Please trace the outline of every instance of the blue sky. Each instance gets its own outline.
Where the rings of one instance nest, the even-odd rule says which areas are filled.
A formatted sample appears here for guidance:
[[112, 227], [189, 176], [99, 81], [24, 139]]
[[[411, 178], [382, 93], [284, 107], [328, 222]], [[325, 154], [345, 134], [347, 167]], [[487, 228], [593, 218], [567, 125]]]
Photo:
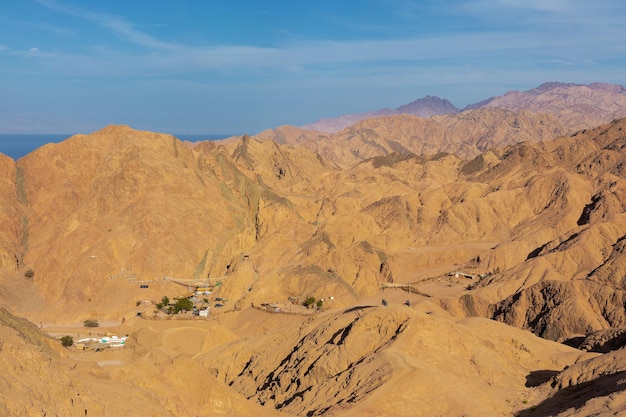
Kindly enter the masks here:
[[251, 134], [284, 124], [301, 125], [326, 117], [399, 106], [426, 95], [445, 97], [459, 107], [511, 90], [528, 90], [546, 81], [626, 83], [626, 3], [622, 0], [378, 0], [257, 1], [165, 0], [1, 0], [0, 9], [0, 133], [88, 133], [110, 124], [127, 124], [135, 128], [174, 133]]

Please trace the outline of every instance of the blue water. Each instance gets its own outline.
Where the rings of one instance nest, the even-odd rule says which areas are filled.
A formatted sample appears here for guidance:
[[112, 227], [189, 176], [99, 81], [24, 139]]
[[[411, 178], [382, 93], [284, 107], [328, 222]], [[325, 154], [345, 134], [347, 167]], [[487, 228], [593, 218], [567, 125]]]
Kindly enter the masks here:
[[[0, 134], [0, 153], [8, 156], [15, 160], [20, 158], [40, 147], [49, 143], [58, 143], [68, 138], [73, 135], [67, 134]], [[197, 134], [186, 134], [178, 135], [174, 134], [177, 138], [194, 142], [204, 140], [217, 140], [226, 138], [233, 135], [214, 135], [209, 134], [205, 135]]]
[[71, 136], [72, 135], [58, 134], [0, 134], [0, 153], [4, 154], [16, 160], [24, 156], [34, 150], [48, 143], [57, 143]]

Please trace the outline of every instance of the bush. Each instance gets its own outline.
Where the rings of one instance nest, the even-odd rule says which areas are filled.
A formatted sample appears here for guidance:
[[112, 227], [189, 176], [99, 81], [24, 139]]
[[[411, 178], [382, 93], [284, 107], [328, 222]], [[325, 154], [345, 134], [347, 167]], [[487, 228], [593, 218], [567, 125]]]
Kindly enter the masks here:
[[307, 307], [308, 307], [316, 302], [316, 299], [313, 297], [308, 297], [305, 301], [304, 305]]
[[34, 277], [35, 273], [33, 269], [29, 269], [25, 271], [24, 276], [25, 277], [29, 279], [32, 279]]
[[97, 320], [91, 319], [89, 319], [84, 321], [84, 327], [88, 327], [92, 328], [99, 327], [99, 324]]
[[73, 337], [68, 335], [61, 337], [60, 340], [62, 344], [62, 346], [66, 347], [70, 347], [74, 344]]
[[323, 300], [319, 299], [321, 300], [318, 300], [316, 304], [318, 308], [322, 308], [323, 306]]

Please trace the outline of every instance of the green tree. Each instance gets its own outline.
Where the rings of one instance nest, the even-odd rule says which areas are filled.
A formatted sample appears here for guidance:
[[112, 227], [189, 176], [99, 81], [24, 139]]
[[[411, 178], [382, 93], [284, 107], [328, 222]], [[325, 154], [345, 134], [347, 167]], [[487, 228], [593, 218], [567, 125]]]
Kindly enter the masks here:
[[315, 297], [310, 297], [306, 298], [304, 305], [307, 307], [308, 307], [316, 303], [316, 301]]
[[[164, 295], [161, 300], [161, 302], [156, 304], [156, 306], [157, 310], [161, 310], [168, 307], [170, 301], [168, 297]], [[169, 310], [167, 310], [165, 311], [169, 313]]]
[[62, 344], [62, 346], [66, 347], [70, 347], [74, 344], [73, 337], [68, 335], [61, 337], [60, 340]]
[[192, 309], [193, 309], [193, 304], [189, 299], [185, 298], [180, 298], [182, 299], [178, 299], [173, 308], [173, 313], [176, 314], [180, 312], [181, 311], [188, 311]]

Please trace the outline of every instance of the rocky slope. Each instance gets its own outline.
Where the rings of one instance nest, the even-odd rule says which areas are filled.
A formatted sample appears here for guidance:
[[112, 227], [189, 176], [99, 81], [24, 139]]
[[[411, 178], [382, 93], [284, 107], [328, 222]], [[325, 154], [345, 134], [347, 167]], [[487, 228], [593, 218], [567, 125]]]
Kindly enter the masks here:
[[[124, 274], [120, 271], [137, 274], [139, 279], [153, 279], [164, 276], [185, 277], [211, 273], [213, 254], [206, 251], [207, 247], [214, 247], [217, 240], [226, 241], [235, 226], [236, 217], [241, 208], [229, 205], [226, 199], [214, 199], [214, 195], [221, 194], [220, 182], [205, 180], [222, 172], [213, 172], [208, 163], [171, 136], [137, 132], [124, 127], [111, 127], [87, 136], [75, 136], [59, 144], [45, 146], [19, 161], [18, 167], [24, 174], [24, 187], [28, 208], [28, 251], [24, 258], [25, 265], [35, 271], [34, 282], [48, 300], [65, 299], [77, 309], [85, 309], [94, 298], [106, 303], [114, 299], [128, 284], [121, 285], [121, 279], [109, 279]], [[59, 278], [66, 284], [59, 287]]]
[[449, 315], [431, 303], [423, 302], [414, 308], [398, 305], [386, 308], [369, 306], [354, 307], [337, 314], [329, 314], [314, 321], [304, 322], [301, 326], [244, 338], [202, 355], [200, 360], [222, 381], [252, 401], [300, 416], [333, 415], [408, 415], [421, 416], [444, 415], [468, 415], [494, 416], [511, 410], [512, 404], [522, 400], [525, 394], [528, 375], [543, 369], [558, 369], [591, 356], [568, 347], [536, 338], [524, 332], [484, 319], [453, 320]]
[[626, 393], [624, 386], [626, 372], [625, 351], [622, 349], [593, 359], [576, 364], [556, 374], [543, 384], [537, 387], [530, 395], [524, 407], [515, 414], [518, 417], [544, 416], [546, 415], [566, 417], [601, 416], [613, 416], [623, 414], [626, 410]]
[[24, 217], [23, 206], [18, 203], [24, 200], [25, 196], [23, 188], [23, 182], [22, 171], [18, 170], [14, 162], [9, 158], [0, 153], [0, 229], [4, 232], [0, 234], [0, 269], [4, 271], [13, 271], [19, 268], [19, 262], [23, 257], [26, 249], [23, 245], [24, 229]]
[[543, 185], [536, 191], [550, 195], [539, 215], [556, 226], [554, 236], [544, 235], [542, 243], [518, 254], [524, 259], [516, 265], [482, 282], [476, 293], [493, 304], [482, 313], [517, 326], [530, 329], [542, 336], [554, 339], [624, 325], [622, 280], [624, 221], [624, 187], [623, 164], [624, 120], [587, 132], [536, 145], [517, 145], [509, 150], [508, 157], [488, 169], [471, 174], [481, 176], [499, 176], [503, 173], [523, 169], [534, 164], [535, 170], [520, 178], [530, 186], [538, 181]]

